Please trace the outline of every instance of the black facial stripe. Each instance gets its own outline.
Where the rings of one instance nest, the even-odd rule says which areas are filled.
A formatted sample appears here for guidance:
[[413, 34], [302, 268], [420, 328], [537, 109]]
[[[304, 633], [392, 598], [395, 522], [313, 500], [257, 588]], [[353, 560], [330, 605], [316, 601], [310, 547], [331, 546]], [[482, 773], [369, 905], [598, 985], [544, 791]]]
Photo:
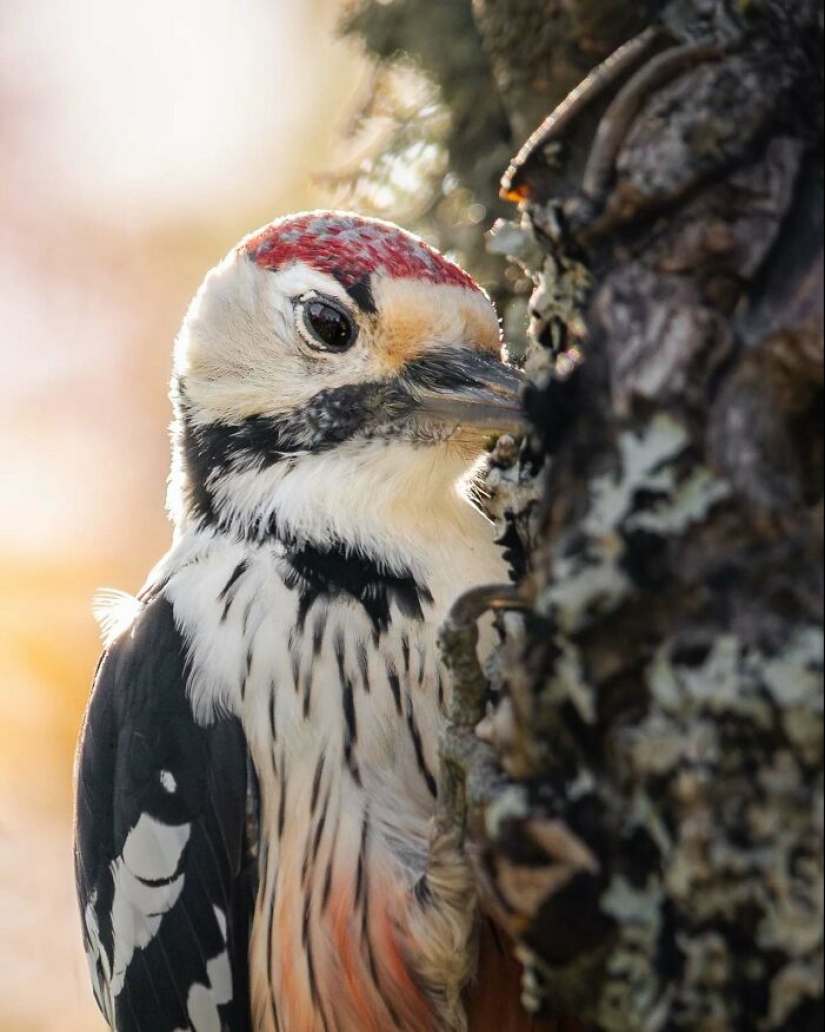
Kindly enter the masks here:
[[191, 512], [211, 520], [215, 518], [214, 501], [209, 484], [210, 476], [227, 472], [233, 468], [266, 469], [277, 463], [307, 452], [318, 454], [329, 450], [376, 426], [401, 418], [413, 410], [415, 403], [403, 386], [379, 382], [348, 386], [319, 392], [299, 409], [279, 417], [253, 416], [238, 424], [220, 423], [196, 425], [189, 415], [185, 399], [185, 384], [179, 384], [178, 397], [180, 441], [187, 483], [186, 503]]
[[417, 404], [402, 386], [391, 383], [372, 382], [321, 391], [300, 408], [279, 417], [253, 416], [238, 424], [220, 423], [198, 426], [189, 419], [184, 403], [181, 407], [186, 450], [196, 449], [198, 454], [189, 456], [197, 468], [224, 468], [229, 464], [227, 460], [244, 454], [260, 457], [265, 468], [287, 455], [329, 450], [369, 428], [370, 424], [386, 423], [409, 414]]
[[213, 470], [222, 466], [226, 450], [226, 443], [219, 434], [213, 432], [219, 428], [196, 428], [185, 415], [179, 422], [180, 445], [185, 478], [183, 500], [188, 513], [212, 522], [217, 518], [212, 494], [207, 485], [208, 477]]
[[316, 395], [301, 409], [290, 416], [293, 431], [298, 438], [309, 441], [307, 448], [313, 451], [324, 451], [344, 442], [369, 428], [371, 424], [382, 424], [409, 412], [414, 403], [408, 394], [399, 387], [391, 384], [368, 383], [359, 385], [352, 385], [320, 392]]
[[[493, 368], [499, 374], [502, 368], [496, 356], [457, 348], [445, 348], [409, 362], [398, 378], [351, 385], [320, 391], [298, 409], [278, 417], [254, 416], [240, 423], [217, 423], [196, 426], [188, 411], [185, 380], [181, 379], [176, 386], [180, 444], [186, 480], [184, 501], [190, 513], [215, 523], [218, 519], [210, 480], [234, 469], [262, 470], [306, 453], [320, 454], [357, 437], [400, 424], [419, 407], [413, 393], [416, 389], [439, 393], [484, 386]], [[350, 287], [366, 307], [372, 302], [368, 279]]]

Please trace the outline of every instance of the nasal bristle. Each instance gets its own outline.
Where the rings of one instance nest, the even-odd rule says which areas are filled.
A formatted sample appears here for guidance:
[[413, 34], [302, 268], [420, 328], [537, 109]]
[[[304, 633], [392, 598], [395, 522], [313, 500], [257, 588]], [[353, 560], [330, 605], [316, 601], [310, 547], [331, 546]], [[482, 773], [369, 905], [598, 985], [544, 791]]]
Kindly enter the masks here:
[[321, 211], [291, 217], [275, 222], [256, 233], [244, 242], [244, 250], [261, 268], [278, 271], [293, 262], [302, 262], [338, 280], [346, 289], [376, 274], [384, 274], [396, 279], [414, 280], [478, 290], [474, 280], [456, 265], [418, 238], [388, 223], [351, 214]]

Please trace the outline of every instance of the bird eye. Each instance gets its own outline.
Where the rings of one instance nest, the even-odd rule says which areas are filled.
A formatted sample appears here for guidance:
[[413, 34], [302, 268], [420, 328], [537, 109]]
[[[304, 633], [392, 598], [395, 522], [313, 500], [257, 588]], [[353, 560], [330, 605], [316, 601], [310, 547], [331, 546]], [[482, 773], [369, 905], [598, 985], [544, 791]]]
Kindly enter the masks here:
[[297, 310], [298, 328], [304, 338], [312, 347], [339, 352], [347, 350], [354, 344], [357, 337], [357, 327], [347, 312], [336, 303], [328, 299], [312, 297], [302, 299]]

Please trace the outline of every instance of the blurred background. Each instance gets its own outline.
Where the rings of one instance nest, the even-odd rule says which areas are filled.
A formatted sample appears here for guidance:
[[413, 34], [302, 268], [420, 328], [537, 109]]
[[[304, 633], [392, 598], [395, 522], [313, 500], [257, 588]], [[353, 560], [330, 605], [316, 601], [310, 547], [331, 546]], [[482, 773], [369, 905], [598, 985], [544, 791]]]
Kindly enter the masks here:
[[186, 306], [206, 271], [245, 233], [283, 213], [328, 201], [340, 142], [372, 74], [357, 47], [334, 31], [343, 5], [335, 0], [155, 0], [113, 4], [107, 0], [0, 0], [0, 436], [0, 1028], [5, 1032], [69, 1032], [102, 1028], [89, 991], [73, 895], [71, 855], [71, 774], [74, 743], [100, 645], [89, 602], [100, 585], [136, 590], [170, 539], [164, 509], [169, 408], [166, 396], [170, 348]]

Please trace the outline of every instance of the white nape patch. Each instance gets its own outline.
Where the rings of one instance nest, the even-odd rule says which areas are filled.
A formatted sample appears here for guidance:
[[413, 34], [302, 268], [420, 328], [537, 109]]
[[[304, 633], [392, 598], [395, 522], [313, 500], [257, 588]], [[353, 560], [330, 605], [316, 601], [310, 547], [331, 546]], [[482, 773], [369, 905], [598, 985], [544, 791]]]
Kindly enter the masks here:
[[[196, 1032], [222, 1032], [222, 1025], [218, 1008], [230, 1002], [233, 996], [233, 987], [231, 967], [228, 952], [225, 948], [218, 956], [207, 962], [207, 975], [210, 986], [196, 985], [190, 989], [187, 1001], [187, 1009], [191, 1027]], [[225, 915], [217, 906], [213, 908], [224, 942], [227, 938], [227, 923]]]
[[93, 614], [99, 626], [104, 647], [108, 648], [124, 633], [129, 630], [143, 609], [143, 603], [133, 595], [115, 589], [103, 588], [95, 596], [92, 603]]
[[177, 783], [173, 774], [168, 771], [161, 771], [159, 776], [162, 787], [167, 793], [174, 794], [177, 789]]
[[116, 997], [123, 987], [127, 970], [136, 950], [145, 948], [157, 933], [164, 915], [175, 905], [183, 889], [184, 874], [174, 877], [191, 834], [190, 825], [166, 826], [145, 813], [127, 837], [121, 857], [113, 863], [114, 897], [112, 908], [112, 921], [115, 950], [110, 984], [112, 996]]

